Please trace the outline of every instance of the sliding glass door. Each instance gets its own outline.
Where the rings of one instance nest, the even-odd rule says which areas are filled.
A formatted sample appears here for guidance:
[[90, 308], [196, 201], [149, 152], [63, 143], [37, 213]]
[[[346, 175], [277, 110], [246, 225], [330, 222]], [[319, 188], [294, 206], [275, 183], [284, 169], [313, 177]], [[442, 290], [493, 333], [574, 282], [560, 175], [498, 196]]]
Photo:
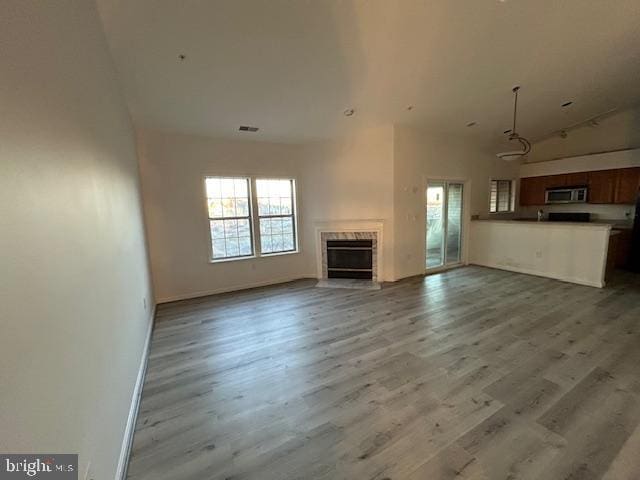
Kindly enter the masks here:
[[430, 181], [427, 186], [426, 197], [427, 206], [426, 211], [426, 223], [427, 227], [426, 236], [426, 269], [434, 269], [457, 264], [461, 262], [462, 256], [463, 183], [450, 181]]

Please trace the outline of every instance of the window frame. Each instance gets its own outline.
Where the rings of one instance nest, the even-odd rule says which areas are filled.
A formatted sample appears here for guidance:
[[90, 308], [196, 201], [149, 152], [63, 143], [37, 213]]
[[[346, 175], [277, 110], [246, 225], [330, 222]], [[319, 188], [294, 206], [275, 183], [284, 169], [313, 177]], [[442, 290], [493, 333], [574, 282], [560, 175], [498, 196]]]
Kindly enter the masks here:
[[[295, 254], [300, 253], [299, 244], [297, 188], [297, 178], [288, 176], [269, 176], [238, 174], [208, 174], [203, 177], [203, 189], [205, 213], [208, 235], [207, 233], [209, 257], [209, 263], [214, 264], [266, 257]], [[213, 238], [211, 230], [211, 220], [238, 219], [244, 219], [248, 217], [209, 217], [207, 181], [210, 178], [230, 179], [228, 178], [247, 180], [248, 190], [249, 225], [252, 254], [227, 257], [213, 258]], [[259, 216], [256, 180], [286, 180], [291, 182], [292, 196], [292, 213], [288, 215]], [[292, 217], [293, 249], [289, 250], [263, 253], [261, 249], [260, 224], [260, 218], [269, 218], [272, 217]]]
[[[208, 231], [209, 259], [210, 263], [215, 263], [240, 260], [248, 259], [256, 257], [255, 238], [253, 223], [252, 186], [251, 177], [244, 175], [206, 175], [203, 182], [207, 223]], [[207, 188], [207, 179], [211, 178], [222, 179], [241, 179], [247, 181], [248, 216], [223, 217], [211, 217], [209, 213], [209, 200]], [[246, 255], [228, 256], [215, 258], [213, 250], [213, 238], [211, 230], [211, 220], [243, 220], [247, 219], [249, 223], [249, 236], [251, 243], [251, 254]]]
[[[297, 216], [297, 203], [296, 199], [297, 195], [296, 178], [278, 177], [271, 177], [257, 176], [252, 178], [252, 186], [255, 193], [252, 198], [253, 202], [255, 199], [255, 220], [257, 225], [255, 229], [257, 238], [255, 250], [259, 252], [258, 256], [265, 257], [288, 254], [294, 253], [298, 253], [298, 239]], [[290, 182], [291, 192], [291, 214], [283, 215], [259, 215], [257, 180], [285, 180]], [[292, 221], [293, 249], [270, 252], [262, 252], [262, 248], [260, 226], [260, 218], [284, 218], [291, 217]]]
[[[515, 211], [515, 201], [516, 193], [515, 182], [513, 179], [497, 178], [491, 178], [489, 184], [489, 214], [492, 215], [514, 213]], [[508, 205], [508, 210], [500, 210], [500, 182], [508, 182], [509, 186]], [[492, 210], [492, 200], [491, 195], [494, 181], [496, 184], [496, 198], [495, 211]]]

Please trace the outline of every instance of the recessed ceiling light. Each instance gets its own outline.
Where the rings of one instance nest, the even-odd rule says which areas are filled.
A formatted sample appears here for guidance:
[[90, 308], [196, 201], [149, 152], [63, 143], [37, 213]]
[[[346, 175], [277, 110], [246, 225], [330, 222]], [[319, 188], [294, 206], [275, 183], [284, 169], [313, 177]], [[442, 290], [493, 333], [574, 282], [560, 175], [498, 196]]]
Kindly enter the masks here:
[[408, 105], [406, 109], [409, 111], [410, 111], [415, 107], [412, 105]]
[[353, 116], [355, 114], [355, 110], [353, 108], [349, 108], [344, 111], [343, 114], [348, 117]]
[[564, 103], [560, 106], [562, 107], [565, 108], [563, 107], [567, 107], [571, 105], [572, 105], [573, 102], [572, 101], [568, 101]]
[[240, 126], [239, 129], [239, 131], [256, 132], [260, 129], [258, 127], [248, 126]]
[[180, 54], [179, 53], [178, 58], [180, 61], [184, 61], [186, 59], [186, 55], [184, 54]]
[[465, 126], [470, 127], [472, 127], [476, 125], [478, 123], [474, 121], [471, 122], [470, 122]]

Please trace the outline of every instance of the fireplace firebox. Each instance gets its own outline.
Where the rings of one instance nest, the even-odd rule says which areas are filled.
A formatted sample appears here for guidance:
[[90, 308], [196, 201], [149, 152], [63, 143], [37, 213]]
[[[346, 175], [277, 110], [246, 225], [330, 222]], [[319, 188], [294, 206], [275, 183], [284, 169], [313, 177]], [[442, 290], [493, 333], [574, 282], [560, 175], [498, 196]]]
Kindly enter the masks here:
[[373, 241], [370, 239], [350, 239], [348, 240], [327, 240], [326, 244], [327, 254], [327, 274], [328, 278], [373, 279]]

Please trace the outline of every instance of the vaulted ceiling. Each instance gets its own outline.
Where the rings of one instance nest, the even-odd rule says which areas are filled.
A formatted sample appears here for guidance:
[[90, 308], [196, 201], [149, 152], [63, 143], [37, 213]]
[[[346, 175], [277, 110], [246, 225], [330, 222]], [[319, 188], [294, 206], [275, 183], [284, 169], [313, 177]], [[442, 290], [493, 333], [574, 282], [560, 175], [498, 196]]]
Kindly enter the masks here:
[[[459, 132], [460, 136], [487, 145], [499, 145], [512, 122], [512, 85], [521, 84], [519, 133], [537, 139], [566, 126], [613, 109], [623, 110], [640, 100], [640, 2], [636, 0], [324, 0], [99, 0], [101, 15], [134, 120], [138, 126], [209, 135], [295, 142], [338, 135], [365, 126], [393, 123], [413, 125], [444, 133]], [[258, 133], [238, 132], [240, 124], [260, 127]], [[356, 110], [349, 118], [342, 113], [350, 107]], [[560, 107], [566, 101], [574, 101], [570, 107]]]

